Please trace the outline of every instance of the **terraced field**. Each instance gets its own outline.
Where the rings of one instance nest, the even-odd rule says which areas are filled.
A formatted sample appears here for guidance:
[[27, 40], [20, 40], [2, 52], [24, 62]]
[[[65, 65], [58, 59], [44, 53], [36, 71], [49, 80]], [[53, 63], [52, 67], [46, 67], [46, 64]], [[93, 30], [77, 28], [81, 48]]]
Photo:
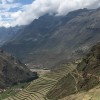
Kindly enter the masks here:
[[77, 64], [73, 63], [74, 64], [63, 65], [62, 67], [64, 68], [59, 68], [59, 69], [53, 72], [51, 72], [43, 76], [42, 76], [36, 80], [30, 83], [30, 85], [26, 88], [15, 95], [7, 98], [3, 100], [48, 100], [46, 97], [46, 95], [51, 88], [52, 90], [52, 88], [58, 81], [60, 79], [68, 74], [68, 73], [76, 68]]

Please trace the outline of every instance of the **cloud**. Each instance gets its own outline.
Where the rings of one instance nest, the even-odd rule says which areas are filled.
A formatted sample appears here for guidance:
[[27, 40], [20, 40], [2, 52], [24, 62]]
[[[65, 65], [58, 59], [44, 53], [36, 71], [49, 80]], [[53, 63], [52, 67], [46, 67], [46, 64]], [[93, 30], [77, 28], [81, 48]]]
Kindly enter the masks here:
[[[3, 22], [1, 20], [0, 25], [1, 26], [3, 25], [6, 26], [4, 25], [9, 26], [24, 25], [31, 23], [34, 19], [38, 18], [43, 15], [47, 13], [54, 13], [59, 16], [61, 15], [65, 15], [69, 12], [77, 9], [84, 8], [95, 8], [100, 6], [100, 0], [36, 0], [31, 3], [33, 4], [21, 5], [21, 7], [19, 2], [19, 4], [14, 2], [16, 1], [14, 0], [0, 0], [2, 1], [2, 5], [1, 6], [0, 4], [0, 9], [3, 8], [5, 8], [1, 11], [3, 11], [3, 10], [7, 12], [7, 11], [10, 13], [6, 14], [10, 16], [7, 17], [11, 17], [9, 18], [13, 20], [9, 21]], [[9, 12], [9, 9], [16, 8], [14, 7], [19, 7], [18, 11], [11, 13], [13, 12]], [[6, 7], [4, 6], [3, 5], [6, 5]], [[0, 19], [2, 19], [1, 17]], [[8, 4], [9, 3], [11, 4]]]
[[14, 0], [0, 0], [1, 3], [2, 1], [2, 4], [6, 4], [7, 2], [10, 3], [14, 2]]
[[10, 10], [15, 8], [19, 8], [23, 5], [21, 3], [17, 3], [13, 2], [16, 0], [0, 0], [0, 27], [5, 26], [3, 27], [8, 27], [13, 26], [12, 23], [15, 19], [11, 16], [15, 13], [17, 14], [17, 12], [10, 12]]
[[21, 3], [14, 3], [15, 0], [0, 0], [1, 4], [0, 2], [0, 10], [1, 12], [3, 8], [4, 9], [7, 10], [5, 9], [9, 10], [9, 9], [22, 6]]

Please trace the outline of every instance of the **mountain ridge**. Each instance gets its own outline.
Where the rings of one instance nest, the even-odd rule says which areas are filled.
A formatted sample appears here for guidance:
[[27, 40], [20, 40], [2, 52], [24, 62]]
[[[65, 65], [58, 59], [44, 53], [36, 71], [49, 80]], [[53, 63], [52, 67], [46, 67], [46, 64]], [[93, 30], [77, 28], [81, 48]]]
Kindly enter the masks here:
[[99, 16], [100, 10], [98, 9], [93, 10], [95, 9], [90, 10], [86, 9], [80, 9], [69, 13], [68, 15], [61, 17], [47, 15], [43, 16], [38, 19], [34, 21], [28, 26], [25, 29], [16, 39], [10, 42], [9, 42], [2, 46], [3, 49], [11, 53], [19, 58], [25, 63], [27, 63], [33, 65], [40, 65], [46, 67], [52, 67], [61, 61], [66, 60], [71, 60], [77, 58], [79, 58], [87, 52], [90, 47], [91, 47], [98, 42], [100, 38], [99, 31], [100, 31], [99, 24], [100, 19]]
[[15, 27], [11, 27], [7, 28], [3, 27], [0, 27], [0, 47], [6, 42], [13, 38], [16, 34], [16, 33], [22, 28], [17, 26]]

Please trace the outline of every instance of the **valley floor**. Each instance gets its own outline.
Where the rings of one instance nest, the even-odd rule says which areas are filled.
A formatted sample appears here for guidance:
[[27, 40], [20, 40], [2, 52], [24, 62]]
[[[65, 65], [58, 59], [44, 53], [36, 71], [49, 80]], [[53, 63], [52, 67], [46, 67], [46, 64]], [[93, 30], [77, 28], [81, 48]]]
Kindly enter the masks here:
[[[55, 85], [61, 78], [65, 76], [69, 73], [76, 68], [77, 64], [74, 63], [74, 64], [65, 65], [64, 67], [53, 72], [51, 72], [47, 74], [41, 76], [36, 80], [35, 80], [28, 85], [27, 88], [24, 89], [16, 94], [5, 99], [3, 100], [49, 100], [46, 96], [46, 95]], [[58, 100], [100, 100], [100, 86], [98, 86], [94, 88], [86, 92], [86, 91], [81, 92], [76, 94], [71, 95], [64, 98]], [[69, 67], [66, 67], [67, 66]]]
[[71, 64], [67, 65], [69, 67], [66, 67], [66, 65], [64, 66], [65, 67], [58, 70], [55, 72], [51, 72], [45, 75], [42, 76], [41, 75], [39, 79], [35, 80], [32, 82], [30, 84], [26, 89], [24, 89], [15, 95], [7, 98], [3, 100], [48, 100], [46, 97], [46, 95], [52, 88], [61, 78], [65, 76], [71, 71], [75, 69], [77, 64], [73, 63], [75, 64]]

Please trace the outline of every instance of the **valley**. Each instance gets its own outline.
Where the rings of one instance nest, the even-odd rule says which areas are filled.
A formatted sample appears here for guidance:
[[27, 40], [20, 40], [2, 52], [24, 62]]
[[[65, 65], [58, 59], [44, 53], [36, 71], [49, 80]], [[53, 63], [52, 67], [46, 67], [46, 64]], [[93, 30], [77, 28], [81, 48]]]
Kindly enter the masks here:
[[55, 71], [57, 72], [51, 72], [47, 74], [41, 76], [37, 79], [30, 83], [30, 85], [26, 88], [22, 90], [22, 91], [18, 93], [14, 96], [9, 97], [3, 100], [50, 100], [46, 98], [46, 94], [50, 91], [49, 90], [53, 89], [51, 88], [54, 87], [57, 82], [63, 77], [67, 75], [70, 71], [73, 71], [76, 67], [77, 64], [73, 63], [74, 64], [63, 65], [63, 70], [62, 68], [57, 70]]
[[67, 15], [63, 16], [58, 16], [46, 14], [36, 19], [30, 24], [24, 28], [22, 30], [19, 35], [18, 35], [12, 39], [12, 40], [5, 43], [2, 47], [4, 50], [8, 52], [17, 57], [24, 63], [35, 65], [36, 65], [38, 69], [38, 65], [40, 65], [39, 67], [43, 68], [43, 66], [46, 66], [46, 68], [52, 68], [56, 65], [62, 61], [73, 61], [71, 60], [82, 58], [88, 52], [91, 47], [97, 43], [100, 39], [99, 29], [100, 23], [99, 24], [100, 20], [99, 13], [100, 15], [100, 11], [99, 7], [98, 9], [91, 10], [93, 9], [89, 9], [83, 8], [85, 9], [79, 9], [68, 13]]
[[37, 72], [39, 74], [37, 75], [42, 75], [46, 74], [50, 72], [50, 70], [44, 69], [36, 69], [32, 68], [34, 69], [29, 69], [33, 72]]

